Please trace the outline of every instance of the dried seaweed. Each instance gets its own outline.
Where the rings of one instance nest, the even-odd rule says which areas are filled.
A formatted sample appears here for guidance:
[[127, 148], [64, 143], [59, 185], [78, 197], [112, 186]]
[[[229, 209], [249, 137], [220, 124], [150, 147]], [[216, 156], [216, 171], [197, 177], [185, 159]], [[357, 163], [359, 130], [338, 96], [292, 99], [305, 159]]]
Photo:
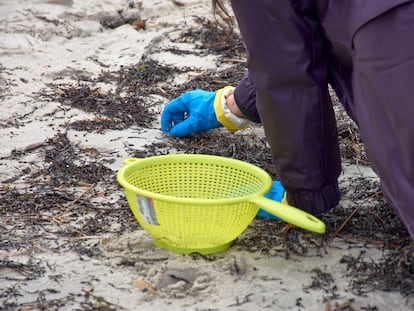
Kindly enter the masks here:
[[220, 55], [222, 60], [230, 59], [234, 59], [238, 57], [245, 58], [246, 52], [240, 36], [233, 32], [229, 37], [227, 32], [215, 23], [205, 18], [198, 17], [194, 20], [202, 26], [202, 27], [188, 29], [187, 31], [183, 32], [178, 40], [181, 42], [194, 43], [196, 48], [207, 53]]
[[93, 161], [87, 163], [81, 160], [81, 165], [76, 164], [76, 159], [80, 157], [82, 153], [74, 145], [67, 137], [65, 133], [61, 133], [49, 140], [48, 144], [49, 148], [45, 152], [45, 162], [49, 164], [46, 170], [36, 173], [48, 175], [51, 177], [49, 184], [56, 186], [59, 185], [69, 185], [82, 183], [95, 184], [109, 179], [113, 179], [113, 172], [108, 168]]
[[164, 87], [173, 81], [174, 77], [178, 74], [191, 70], [190, 68], [180, 68], [173, 66], [168, 66], [149, 58], [142, 58], [138, 64], [131, 66], [122, 66], [119, 71], [113, 74], [117, 76], [118, 84], [118, 92], [122, 89], [129, 93], [133, 93], [142, 97], [147, 96], [152, 94], [165, 95], [159, 88], [159, 83], [161, 83]]
[[142, 96], [132, 93], [125, 96], [111, 92], [104, 92], [99, 88], [91, 84], [79, 83], [75, 85], [70, 84], [66, 85], [56, 85], [52, 86], [52, 93], [43, 92], [42, 96], [53, 97], [63, 104], [80, 109], [86, 112], [93, 112], [97, 117], [91, 120], [75, 121], [68, 126], [77, 130], [98, 131], [102, 131], [106, 129], [121, 130], [129, 127], [133, 125], [140, 126], [146, 126], [152, 122], [155, 118], [153, 113], [149, 109], [148, 105], [146, 106]]
[[[155, 120], [157, 113], [151, 110], [153, 106], [160, 103], [149, 99], [150, 94], [165, 97], [167, 93], [169, 99], [176, 97], [187, 91], [195, 89], [203, 89], [213, 91], [228, 85], [235, 85], [240, 81], [246, 70], [244, 61], [234, 61], [235, 57], [242, 60], [246, 55], [240, 37], [234, 34], [225, 43], [217, 44], [217, 40], [223, 37], [223, 31], [216, 27], [209, 20], [199, 19], [200, 27], [183, 32], [178, 40], [185, 42], [201, 41], [200, 51], [219, 54], [221, 61], [227, 65], [217, 70], [208, 71], [193, 67], [180, 67], [164, 64], [145, 56], [136, 65], [122, 66], [116, 71], [103, 71], [97, 78], [89, 77], [75, 84], [50, 84], [48, 90], [43, 90], [39, 95], [45, 99], [56, 100], [63, 104], [95, 114], [97, 118], [74, 121], [68, 125], [71, 129], [102, 132], [109, 129], [114, 130], [121, 130], [132, 126], [145, 127]], [[175, 76], [193, 71], [199, 73], [184, 83], [177, 85], [173, 83]], [[114, 91], [104, 91], [96, 84], [103, 83], [114, 85]], [[186, 51], [175, 49], [174, 53], [186, 55]], [[174, 50], [168, 47], [162, 47], [161, 51]]]
[[[62, 237], [69, 241], [64, 245], [57, 245], [56, 249], [68, 247], [83, 255], [94, 257], [100, 255], [97, 247], [84, 244], [82, 240], [109, 233], [118, 233], [137, 230], [139, 226], [122, 197], [114, 203], [90, 201], [91, 196], [98, 197], [119, 189], [112, 170], [95, 161], [93, 156], [68, 139], [65, 133], [60, 133], [42, 145], [46, 166], [35, 172], [25, 171], [15, 179], [22, 178], [32, 186], [22, 189], [5, 186], [1, 190], [0, 215], [2, 216], [0, 248], [5, 251], [29, 253], [35, 249], [50, 247], [50, 242]], [[75, 84], [49, 85], [49, 89], [42, 92], [42, 97], [91, 113], [96, 117], [72, 122], [66, 127], [82, 131], [102, 133], [106, 130], [119, 130], [131, 127], [148, 127], [160, 113], [154, 107], [161, 104], [161, 98], [168, 100], [192, 89], [203, 89], [213, 91], [227, 85], [236, 85], [246, 71], [244, 59], [246, 55], [240, 37], [234, 34], [223, 44], [219, 44], [226, 33], [204, 19], [199, 19], [200, 26], [184, 32], [176, 41], [197, 43], [197, 48], [190, 53], [213, 53], [219, 56], [219, 69], [206, 71], [199, 68], [178, 67], [161, 63], [146, 56], [134, 65], [121, 67], [116, 71], [103, 71], [97, 78], [89, 77]], [[356, 241], [385, 249], [382, 261], [370, 262], [362, 255], [356, 258], [346, 255], [342, 260], [352, 280], [350, 286], [355, 293], [361, 294], [374, 289], [398, 291], [405, 295], [414, 295], [413, 274], [414, 250], [409, 236], [403, 224], [384, 200], [377, 181], [364, 178], [356, 178], [348, 184], [343, 185], [341, 190], [349, 204], [345, 207], [339, 206], [319, 217], [327, 224], [328, 232], [323, 236], [310, 233], [300, 229], [287, 227], [285, 223], [264, 219], [255, 219], [246, 232], [235, 241], [234, 247], [243, 250], [288, 258], [292, 256], [306, 256], [312, 252], [318, 256], [323, 256], [331, 239], [340, 238], [351, 243]], [[161, 142], [148, 143], [144, 148], [127, 150], [135, 157], [146, 157], [174, 152], [193, 154], [211, 154], [242, 160], [258, 166], [267, 171], [275, 180], [279, 177], [272, 160], [270, 149], [265, 140], [248, 133], [229, 134], [218, 129], [180, 139], [168, 136]], [[338, 123], [338, 136], [342, 157], [353, 164], [369, 165], [359, 133], [345, 113], [337, 99], [332, 95]], [[320, 288], [325, 291], [327, 299], [336, 299], [335, 282], [328, 273], [315, 269], [312, 283], [303, 289]], [[57, 300], [47, 300], [39, 293], [40, 300], [23, 305], [5, 304], [1, 307], [6, 310], [28, 307], [49, 310], [72, 299], [70, 296]], [[83, 310], [111, 310], [117, 307], [90, 292], [85, 292]], [[23, 266], [10, 261], [0, 261], [0, 269], [11, 268], [26, 273], [25, 277], [39, 277], [42, 271], [39, 267], [27, 265]], [[181, 84], [174, 84], [174, 77], [191, 72], [198, 73]], [[0, 290], [1, 297], [12, 297], [19, 294], [15, 287]], [[158, 49], [177, 54], [185, 54], [190, 52], [164, 46]], [[10, 155], [10, 159], [19, 159], [24, 153], [17, 151]], [[103, 91], [99, 84], [113, 85], [112, 91]], [[344, 306], [338, 306], [338, 310], [353, 310], [351, 302]], [[120, 224], [117, 228], [113, 228], [114, 223]], [[376, 310], [368, 306], [365, 310]], [[348, 218], [346, 225], [341, 227]]]
[[[0, 264], [1, 278], [12, 281], [26, 281], [36, 279], [42, 276], [45, 272], [45, 268], [39, 260], [35, 260], [29, 259], [27, 263], [16, 262], [16, 261], [6, 259], [4, 260], [0, 260]], [[12, 273], [8, 273], [7, 270], [14, 272]], [[10, 276], [7, 275], [10, 274]]]
[[347, 268], [348, 274], [352, 279], [350, 285], [352, 289], [356, 294], [361, 295], [373, 290], [392, 291], [396, 291], [406, 296], [414, 294], [414, 281], [413, 277], [414, 271], [414, 244], [412, 243], [397, 250], [388, 252], [380, 261], [369, 261], [365, 259], [363, 250], [358, 257], [346, 255], [342, 258], [341, 263], [345, 264]]

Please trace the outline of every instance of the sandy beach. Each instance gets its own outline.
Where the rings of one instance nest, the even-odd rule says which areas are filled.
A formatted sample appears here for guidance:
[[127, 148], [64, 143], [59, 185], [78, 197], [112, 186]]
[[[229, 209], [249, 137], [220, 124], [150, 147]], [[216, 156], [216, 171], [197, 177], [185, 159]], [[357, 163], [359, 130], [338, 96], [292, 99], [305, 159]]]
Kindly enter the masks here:
[[[187, 85], [204, 86], [209, 80], [213, 90], [236, 79], [237, 66], [243, 65], [245, 55], [240, 52], [224, 59], [220, 52], [203, 49], [200, 40], [214, 22], [210, 1], [130, 0], [72, 0], [0, 0], [0, 310], [235, 310], [414, 310], [414, 252], [408, 234], [393, 212], [388, 210], [380, 192], [378, 179], [367, 162], [361, 160], [356, 149], [357, 159], [344, 155], [340, 185], [343, 195], [339, 208], [320, 218], [328, 224], [327, 233], [322, 236], [297, 229], [286, 230], [284, 222], [256, 218], [227, 251], [212, 255], [181, 255], [155, 246], [150, 236], [137, 223], [127, 205], [124, 191], [114, 179], [125, 158], [172, 153], [193, 153], [211, 151], [214, 142], [218, 147], [214, 153], [240, 157], [244, 155], [254, 163], [256, 157], [266, 157], [269, 150], [260, 124], [231, 135], [221, 128], [183, 140], [162, 136], [159, 120], [162, 108]], [[342, 142], [352, 140], [353, 136], [344, 134]], [[139, 111], [132, 108], [142, 105]], [[226, 76], [218, 74], [227, 70]]]

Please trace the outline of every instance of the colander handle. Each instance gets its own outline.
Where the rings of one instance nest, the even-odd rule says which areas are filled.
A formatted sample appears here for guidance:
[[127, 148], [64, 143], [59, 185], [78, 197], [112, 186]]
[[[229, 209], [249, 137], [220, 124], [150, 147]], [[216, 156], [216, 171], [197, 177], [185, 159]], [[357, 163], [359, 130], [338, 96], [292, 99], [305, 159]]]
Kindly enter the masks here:
[[285, 204], [272, 200], [266, 198], [262, 196], [252, 197], [249, 201], [255, 204], [259, 207], [271, 214], [278, 217], [283, 220], [291, 224], [304, 229], [314, 232], [322, 234], [326, 232], [326, 227], [325, 223], [320, 220], [316, 217], [304, 211], [289, 205]]
[[133, 158], [128, 158], [124, 159], [123, 164], [123, 165], [127, 165], [135, 162], [143, 160], [143, 158], [139, 158], [131, 157]]

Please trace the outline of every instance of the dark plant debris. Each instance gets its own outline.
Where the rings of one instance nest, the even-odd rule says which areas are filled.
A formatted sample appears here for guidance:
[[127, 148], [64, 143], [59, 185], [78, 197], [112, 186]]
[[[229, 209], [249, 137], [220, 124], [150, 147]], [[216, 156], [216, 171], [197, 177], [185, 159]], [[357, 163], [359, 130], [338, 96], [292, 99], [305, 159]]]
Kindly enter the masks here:
[[351, 288], [356, 294], [361, 295], [373, 290], [392, 291], [396, 291], [406, 296], [412, 295], [414, 291], [414, 281], [413, 277], [414, 271], [414, 244], [412, 243], [399, 249], [390, 252], [382, 258], [379, 262], [369, 261], [364, 257], [364, 251], [361, 251], [360, 256], [356, 257], [345, 255], [340, 262], [346, 265], [349, 276], [351, 276]]
[[[96, 78], [81, 79], [77, 84], [50, 84], [48, 90], [44, 90], [40, 93], [41, 97], [51, 100], [56, 100], [61, 103], [97, 115], [92, 119], [88, 119], [72, 122], [68, 127], [77, 130], [103, 132], [107, 130], [121, 130], [133, 126], [146, 127], [156, 119], [156, 114], [150, 108], [160, 104], [159, 100], [150, 99], [155, 95], [170, 99], [174, 98], [189, 90], [198, 89], [213, 91], [228, 85], [235, 85], [240, 81], [246, 70], [244, 61], [238, 61], [233, 59], [243, 60], [246, 56], [240, 37], [233, 34], [231, 39], [222, 44], [213, 44], [223, 37], [223, 32], [207, 20], [199, 19], [200, 29], [190, 29], [179, 37], [180, 42], [192, 42], [201, 40], [199, 51], [219, 54], [222, 61], [227, 66], [220, 66], [220, 70], [212, 70], [208, 71], [193, 67], [178, 67], [171, 65], [166, 65], [145, 56], [136, 64], [131, 66], [122, 66], [116, 71], [104, 71]], [[195, 72], [191, 79], [178, 85], [174, 83], [174, 78], [178, 75], [191, 72]], [[97, 85], [101, 83], [114, 85], [113, 90], [105, 91]], [[186, 55], [186, 51], [175, 49], [173, 53]], [[164, 51], [171, 49], [165, 46]]]
[[[33, 172], [29, 170], [16, 177], [30, 185], [23, 189], [13, 186], [11, 179], [0, 185], [0, 215], [3, 219], [0, 228], [0, 248], [5, 251], [28, 253], [51, 245], [42, 241], [46, 238], [57, 242], [57, 236], [67, 238], [68, 244], [54, 246], [56, 251], [63, 247], [68, 247], [86, 256], [100, 256], [95, 249], [81, 242], [106, 233], [122, 233], [139, 229], [124, 198], [120, 198], [116, 204], [102, 203], [90, 199], [108, 196], [113, 189], [120, 190], [113, 171], [95, 161], [97, 150], [83, 150], [68, 139], [65, 133], [60, 133], [39, 147], [44, 151], [45, 167]], [[118, 130], [133, 127], [147, 127], [158, 117], [159, 111], [155, 107], [161, 104], [161, 98], [168, 100], [178, 96], [186, 91], [198, 88], [213, 91], [227, 85], [236, 85], [246, 71], [244, 60], [246, 56], [240, 37], [234, 34], [223, 44], [219, 44], [226, 34], [209, 21], [199, 19], [200, 27], [187, 30], [178, 38], [179, 42], [199, 42], [198, 48], [206, 53], [219, 55], [220, 62], [225, 65], [216, 70], [207, 71], [196, 68], [179, 68], [175, 66], [162, 64], [146, 56], [135, 65], [121, 67], [116, 71], [106, 71], [96, 78], [83, 79], [76, 84], [63, 84], [49, 85], [49, 89], [42, 91], [41, 96], [84, 111], [93, 114], [95, 118], [72, 122], [66, 127], [82, 131], [103, 133], [107, 130]], [[283, 222], [256, 218], [246, 232], [234, 242], [234, 247], [249, 251], [257, 251], [274, 256], [305, 256], [311, 252], [323, 257], [330, 241], [336, 237], [351, 242], [360, 242], [384, 248], [384, 256], [381, 261], [370, 262], [363, 256], [356, 258], [344, 254], [342, 261], [352, 279], [352, 291], [360, 295], [374, 289], [398, 291], [405, 295], [414, 295], [414, 247], [405, 228], [382, 196], [378, 182], [369, 179], [355, 178], [350, 184], [342, 185], [342, 191], [349, 204], [346, 208], [340, 206], [319, 217], [327, 224], [328, 234], [321, 236], [286, 226]], [[166, 136], [163, 142], [147, 144], [144, 149], [128, 151], [135, 157], [146, 157], [169, 153], [171, 149], [181, 153], [218, 155], [245, 161], [258, 166], [269, 172], [273, 179], [279, 179], [272, 162], [270, 150], [265, 139], [242, 133], [232, 134], [218, 130], [207, 132], [180, 139]], [[332, 95], [338, 123], [338, 137], [343, 158], [354, 164], [369, 165], [359, 133], [345, 114], [337, 98]], [[3, 259], [0, 263], [0, 272], [8, 268], [26, 279], [40, 277], [43, 268], [33, 263], [21, 264]], [[315, 269], [313, 281], [306, 289], [319, 287], [327, 293], [327, 299], [335, 299], [334, 281], [328, 273]], [[85, 292], [85, 300], [82, 310], [114, 310], [118, 308], [90, 292]], [[59, 301], [41, 300], [25, 305], [2, 305], [3, 310], [31, 307], [41, 310], [53, 309], [74, 297], [68, 297]], [[191, 72], [198, 73], [185, 83], [175, 84], [174, 77]], [[19, 292], [11, 287], [0, 291], [1, 296], [11, 297]], [[115, 86], [110, 92], [98, 86], [103, 83]], [[189, 52], [163, 47], [173, 53], [184, 54]], [[17, 159], [23, 154], [16, 151], [9, 158]], [[113, 223], [121, 224], [116, 230], [111, 227]]]
[[[99, 203], [93, 203], [89, 200], [91, 196], [96, 198], [105, 197], [108, 193], [119, 189], [114, 173], [111, 169], [91, 161], [85, 161], [88, 155], [74, 144], [69, 141], [65, 134], [60, 133], [48, 142], [45, 152], [45, 159], [46, 167], [25, 177], [26, 181], [32, 185], [22, 190], [6, 185], [0, 188], [0, 194], [2, 198], [0, 205], [0, 214], [3, 219], [4, 226], [0, 226], [0, 234], [5, 237], [12, 227], [16, 232], [24, 232], [24, 239], [17, 234], [10, 235], [8, 239], [2, 239], [0, 245], [2, 250], [9, 250], [18, 249], [26, 252], [47, 247], [48, 240], [44, 240], [45, 236], [53, 236], [52, 240], [56, 240], [55, 234], [61, 237], [87, 237], [105, 233], [111, 230], [112, 223], [119, 223], [119, 232], [124, 232], [138, 228], [136, 221], [131, 221], [132, 216], [125, 200], [118, 202], [116, 208]], [[79, 244], [73, 243], [72, 248], [79, 248]], [[59, 225], [57, 230], [52, 224]], [[101, 186], [106, 191], [100, 190]]]
[[82, 157], [82, 151], [71, 142], [69, 140], [65, 134], [60, 133], [49, 141], [48, 144], [49, 148], [45, 149], [45, 162], [49, 164], [46, 169], [37, 173], [47, 175], [50, 177], [49, 184], [56, 186], [61, 185], [69, 186], [70, 185], [83, 183], [86, 184], [96, 184], [110, 179], [114, 182], [113, 171], [105, 166], [97, 163], [93, 160], [86, 162], [84, 159], [79, 166], [76, 162], [77, 158]]
[[221, 61], [236, 60], [240, 60], [245, 59], [246, 52], [240, 36], [233, 32], [229, 37], [227, 30], [217, 27], [216, 23], [205, 18], [200, 17], [196, 17], [196, 21], [203, 27], [189, 29], [183, 32], [179, 39], [175, 41], [195, 44], [197, 51], [201, 51], [206, 54], [213, 54], [220, 55]]

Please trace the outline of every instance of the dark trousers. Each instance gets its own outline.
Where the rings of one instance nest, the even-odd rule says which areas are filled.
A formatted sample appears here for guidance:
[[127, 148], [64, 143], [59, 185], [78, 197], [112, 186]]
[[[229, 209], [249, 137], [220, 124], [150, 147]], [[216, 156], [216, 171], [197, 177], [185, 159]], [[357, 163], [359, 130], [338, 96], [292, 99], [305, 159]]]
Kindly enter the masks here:
[[[233, 0], [232, 4], [248, 54], [249, 76], [255, 87], [257, 109], [264, 127], [281, 180], [287, 191], [289, 203], [315, 214], [329, 210], [338, 203], [337, 180], [341, 170], [335, 118], [328, 90], [328, 83], [333, 86], [350, 115], [358, 125], [370, 160], [381, 181], [385, 196], [406, 225], [414, 239], [414, 3], [410, 1], [361, 1], [357, 0], [339, 1], [274, 0], [245, 1]], [[318, 5], [323, 2], [323, 8]]]
[[353, 40], [352, 56], [354, 67], [352, 78], [354, 100], [350, 107], [358, 122], [362, 138], [365, 143], [368, 156], [381, 181], [384, 194], [390, 204], [396, 211], [405, 224], [414, 240], [414, 3], [410, 3], [391, 10], [366, 24], [355, 33]]

